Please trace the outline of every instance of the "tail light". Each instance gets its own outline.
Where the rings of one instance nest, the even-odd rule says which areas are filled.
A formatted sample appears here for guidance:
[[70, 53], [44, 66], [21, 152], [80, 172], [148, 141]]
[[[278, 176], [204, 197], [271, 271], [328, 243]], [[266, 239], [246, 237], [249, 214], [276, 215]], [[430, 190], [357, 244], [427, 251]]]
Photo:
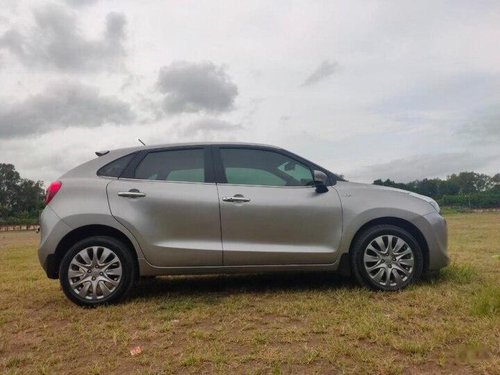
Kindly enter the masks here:
[[62, 187], [62, 183], [59, 181], [55, 181], [50, 184], [46, 191], [45, 202], [46, 205], [53, 199], [56, 194], [60, 189]]

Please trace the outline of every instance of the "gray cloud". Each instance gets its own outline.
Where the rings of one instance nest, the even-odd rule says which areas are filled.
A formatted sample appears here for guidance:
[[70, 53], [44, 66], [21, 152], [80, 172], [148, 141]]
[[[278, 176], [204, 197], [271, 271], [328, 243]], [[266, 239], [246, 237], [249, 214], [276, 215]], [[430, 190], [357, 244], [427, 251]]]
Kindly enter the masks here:
[[103, 69], [115, 69], [123, 67], [123, 59], [125, 55], [124, 42], [126, 37], [125, 32], [126, 19], [122, 13], [109, 13], [106, 18], [106, 25], [102, 37], [95, 39], [87, 39], [80, 31], [77, 25], [77, 18], [70, 12], [59, 6], [50, 5], [34, 11], [35, 27], [28, 33], [23, 33], [16, 29], [10, 29], [0, 36], [0, 48], [6, 49], [28, 67], [36, 66], [64, 71], [97, 71]]
[[98, 0], [64, 0], [65, 3], [71, 6], [78, 7], [84, 6], [91, 5], [95, 4]]
[[461, 137], [466, 136], [473, 143], [489, 144], [491, 143], [500, 144], [500, 109], [491, 109], [489, 110], [482, 110], [481, 113], [471, 116], [470, 120], [465, 124], [458, 128], [457, 135]]
[[[23, 126], [20, 114], [33, 96], [42, 102], [44, 91], [54, 80], [72, 77], [99, 89], [98, 98], [109, 95], [131, 104], [136, 117], [127, 127], [108, 125], [93, 128], [45, 121], [41, 128], [65, 127], [35, 136], [0, 137], [0, 156], [31, 172], [26, 177], [48, 179], [53, 175], [34, 165], [33, 160], [51, 154], [53, 144], [72, 144], [64, 149], [64, 159], [76, 164], [94, 155], [87, 151], [136, 144], [136, 137], [151, 143], [161, 141], [185, 141], [199, 137], [228, 137], [231, 133], [240, 140], [274, 143], [293, 150], [355, 180], [370, 175], [369, 167], [356, 176], [351, 173], [363, 165], [384, 163], [393, 159], [412, 158], [417, 154], [465, 152], [471, 154], [463, 159], [464, 167], [470, 170], [471, 160], [490, 155], [488, 163], [474, 170], [490, 174], [496, 172], [499, 164], [498, 134], [494, 116], [482, 111], [500, 104], [500, 53], [496, 36], [500, 19], [500, 2], [384, 2], [375, 8], [352, 2], [347, 7], [353, 16], [341, 18], [346, 6], [335, 2], [297, 2], [286, 8], [274, 2], [255, 2], [244, 12], [238, 2], [225, 0], [217, 10], [210, 1], [197, 3], [197, 12], [179, 12], [175, 2], [120, 1], [119, 6], [107, 0], [72, 0], [32, 1], [3, 1], [0, 18], [0, 107], [2, 134], [15, 131], [4, 127]], [[206, 104], [206, 97], [193, 99], [191, 93], [200, 91], [197, 81], [193, 90], [168, 83], [160, 92], [158, 68], [178, 59], [227, 63], [226, 73], [239, 90], [238, 95], [226, 95], [224, 105]], [[218, 118], [243, 125], [244, 129], [236, 131], [197, 127], [190, 122], [203, 117]], [[34, 131], [42, 132], [34, 118], [47, 116], [43, 110], [29, 119]], [[417, 168], [407, 163], [406, 178], [417, 178]], [[122, 15], [105, 17], [113, 9], [127, 14], [128, 25]], [[118, 69], [124, 65], [120, 75], [104, 73]], [[266, 99], [260, 105], [252, 99], [258, 96]], [[373, 178], [381, 177], [385, 170], [377, 170]], [[341, 84], [342, 90], [331, 90], [334, 84]], [[4, 122], [7, 114], [17, 122]], [[301, 15], [301, 23], [296, 23], [296, 13]], [[52, 90], [48, 90], [48, 96], [54, 101]], [[443, 161], [437, 158], [432, 162], [438, 165]], [[141, 76], [125, 81], [126, 76]], [[302, 93], [288, 90], [293, 86]]]
[[372, 181], [378, 178], [385, 179], [389, 178], [398, 182], [408, 182], [417, 179], [440, 177], [444, 177], [450, 174], [468, 170], [474, 170], [483, 166], [487, 163], [488, 158], [484, 157], [476, 156], [466, 152], [459, 152], [455, 153], [447, 153], [420, 155], [411, 157], [393, 160], [387, 163], [366, 166], [358, 169], [349, 174], [346, 174], [346, 178], [353, 181], [359, 180], [368, 181]]
[[184, 137], [189, 137], [189, 139], [194, 139], [202, 141], [229, 140], [233, 140], [237, 138], [237, 132], [243, 130], [243, 126], [219, 119], [211, 118], [203, 118], [198, 120], [197, 120], [182, 128], [180, 134]]
[[177, 61], [168, 66], [162, 67], [160, 71], [157, 85], [160, 92], [165, 94], [164, 103], [164, 110], [169, 113], [198, 112], [202, 111], [214, 113], [229, 111], [233, 109], [234, 101], [238, 93], [237, 87], [227, 75], [223, 66], [217, 66], [211, 62], [192, 63]]
[[329, 60], [324, 60], [306, 79], [301, 85], [302, 88], [308, 86], [313, 85], [329, 77], [336, 71], [338, 67], [338, 63], [334, 62], [330, 62]]
[[498, 88], [500, 84], [500, 77], [497, 73], [493, 74], [489, 72], [468, 71], [455, 74], [449, 72], [441, 77], [437, 77], [431, 80], [424, 80], [412, 84], [408, 83], [408, 87], [403, 88], [392, 96], [375, 103], [373, 107], [374, 111], [381, 113], [391, 114], [411, 111], [415, 113], [443, 112], [446, 111], [454, 112], [459, 111], [462, 113], [465, 111], [483, 111], [485, 107], [494, 103], [498, 103], [499, 97], [498, 92]]
[[211, 118], [203, 118], [195, 121], [186, 126], [183, 130], [183, 135], [195, 135], [200, 136], [212, 134], [216, 133], [237, 131], [244, 129], [241, 125], [228, 122], [223, 120]]
[[135, 117], [128, 104], [114, 97], [100, 95], [98, 89], [76, 83], [58, 82], [50, 85], [40, 93], [29, 97], [21, 101], [7, 105], [3, 100], [0, 109], [0, 137], [11, 138], [32, 134], [43, 133], [51, 130], [73, 126], [95, 127], [108, 123], [120, 124], [125, 123], [130, 123]]

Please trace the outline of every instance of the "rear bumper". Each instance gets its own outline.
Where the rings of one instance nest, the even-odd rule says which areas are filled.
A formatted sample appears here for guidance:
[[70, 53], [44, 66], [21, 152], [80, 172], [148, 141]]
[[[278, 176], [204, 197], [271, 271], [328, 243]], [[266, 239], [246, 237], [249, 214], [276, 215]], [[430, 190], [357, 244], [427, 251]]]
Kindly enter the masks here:
[[48, 205], [42, 212], [40, 219], [40, 242], [38, 250], [38, 255], [40, 263], [49, 278], [57, 278], [58, 271], [57, 268], [57, 261], [55, 253], [57, 246], [61, 240], [71, 229], [67, 224], [63, 222]]
[[417, 218], [415, 223], [425, 237], [428, 246], [429, 254], [429, 258], [428, 271], [437, 271], [449, 264], [449, 259], [447, 251], [448, 235], [446, 220], [437, 212], [433, 212]]
[[46, 258], [43, 265], [42, 266], [44, 269], [48, 278], [53, 279], [57, 279], [59, 270], [58, 269], [58, 262], [56, 258], [55, 254], [49, 254]]

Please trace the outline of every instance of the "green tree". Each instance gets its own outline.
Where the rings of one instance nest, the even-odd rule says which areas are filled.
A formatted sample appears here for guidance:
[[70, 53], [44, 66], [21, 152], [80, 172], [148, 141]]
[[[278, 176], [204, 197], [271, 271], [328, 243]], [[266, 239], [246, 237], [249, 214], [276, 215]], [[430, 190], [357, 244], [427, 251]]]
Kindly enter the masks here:
[[373, 184], [378, 185], [392, 187], [407, 190], [409, 190], [407, 185], [403, 183], [397, 183], [389, 179], [387, 179], [384, 181], [380, 179], [378, 179], [374, 181], [373, 180]]
[[492, 192], [495, 192], [500, 193], [500, 173], [496, 173], [491, 179], [491, 183], [492, 181], [493, 186], [491, 189]]
[[451, 181], [459, 186], [459, 194], [468, 194], [490, 190], [494, 185], [491, 177], [487, 175], [473, 172], [461, 172], [457, 175], [453, 174], [447, 178]]
[[11, 221], [16, 221], [20, 219], [27, 221], [35, 221], [43, 207], [44, 190], [42, 181], [33, 181], [28, 179], [22, 178], [15, 169], [14, 165], [10, 164], [0, 163], [0, 220], [4, 222]]
[[453, 180], [448, 179], [440, 182], [440, 185], [439, 189], [440, 195], [457, 195], [460, 191], [460, 186], [457, 182]]
[[17, 185], [20, 180], [20, 176], [12, 164], [5, 164], [1, 163], [0, 166], [0, 214], [1, 218], [9, 216], [12, 211], [15, 204], [15, 199], [17, 191]]
[[428, 179], [426, 178], [422, 180], [417, 180], [412, 183], [410, 184], [412, 184], [414, 188], [412, 190], [420, 194], [432, 197], [436, 197], [439, 195], [439, 191], [440, 185], [441, 180], [437, 179]]
[[500, 172], [491, 177], [487, 175], [474, 172], [462, 172], [448, 176], [445, 181], [438, 178], [432, 179], [425, 179], [412, 181], [406, 184], [402, 183], [398, 183], [389, 179], [384, 180], [380, 179], [375, 180], [372, 184], [396, 187], [428, 196], [438, 200], [439, 203], [445, 206], [480, 208], [485, 208], [500, 207]]

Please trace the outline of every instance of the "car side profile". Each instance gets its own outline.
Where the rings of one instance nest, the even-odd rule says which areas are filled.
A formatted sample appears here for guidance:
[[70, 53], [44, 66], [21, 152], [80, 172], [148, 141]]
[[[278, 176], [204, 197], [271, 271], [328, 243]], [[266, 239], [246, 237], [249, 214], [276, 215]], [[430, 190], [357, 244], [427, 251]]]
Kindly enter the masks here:
[[136, 280], [142, 276], [308, 270], [329, 270], [352, 274], [361, 285], [377, 290], [395, 291], [417, 281], [423, 274], [439, 270], [447, 264], [447, 228], [437, 203], [430, 198], [398, 189], [348, 182], [322, 167], [284, 149], [266, 145], [239, 143], [191, 143], [129, 148], [95, 153], [98, 157], [69, 171], [48, 187], [45, 208], [40, 216], [41, 238], [38, 254], [40, 262], [49, 278], [59, 279], [66, 297], [80, 305], [96, 305], [115, 302], [126, 296]]

